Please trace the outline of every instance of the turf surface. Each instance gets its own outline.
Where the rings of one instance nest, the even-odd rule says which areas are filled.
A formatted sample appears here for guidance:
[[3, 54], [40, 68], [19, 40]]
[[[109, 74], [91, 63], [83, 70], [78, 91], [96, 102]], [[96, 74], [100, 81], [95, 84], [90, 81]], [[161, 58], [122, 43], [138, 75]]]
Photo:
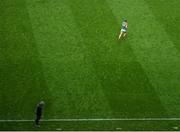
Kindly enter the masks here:
[[[178, 25], [180, 21], [180, 0], [174, 0], [170, 1], [166, 0], [86, 0], [0, 0], [0, 58], [1, 62], [0, 67], [0, 120], [15, 119], [33, 119], [35, 107], [38, 101], [44, 100], [46, 104], [44, 111], [44, 119], [99, 118], [157, 118], [180, 117], [180, 53], [179, 38], [180, 26]], [[122, 130], [173, 130], [173, 126], [179, 126], [178, 121], [105, 121], [100, 122], [97, 121], [93, 122], [42, 122], [41, 128], [34, 128], [32, 122], [0, 122], [0, 130], [55, 130], [60, 127], [63, 130], [116, 130], [116, 128], [122, 128]], [[118, 41], [117, 39], [121, 22], [126, 18], [129, 23], [128, 35], [125, 39]]]

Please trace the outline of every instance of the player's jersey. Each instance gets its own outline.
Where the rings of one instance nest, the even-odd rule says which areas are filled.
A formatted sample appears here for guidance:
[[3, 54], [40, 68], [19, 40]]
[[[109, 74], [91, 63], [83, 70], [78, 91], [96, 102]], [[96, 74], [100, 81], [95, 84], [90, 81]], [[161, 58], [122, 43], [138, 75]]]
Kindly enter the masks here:
[[123, 30], [127, 30], [127, 23], [125, 22], [122, 23], [122, 28]]
[[41, 116], [42, 115], [42, 111], [43, 109], [41, 105], [39, 104], [38, 103], [36, 110], [36, 114], [37, 116]]

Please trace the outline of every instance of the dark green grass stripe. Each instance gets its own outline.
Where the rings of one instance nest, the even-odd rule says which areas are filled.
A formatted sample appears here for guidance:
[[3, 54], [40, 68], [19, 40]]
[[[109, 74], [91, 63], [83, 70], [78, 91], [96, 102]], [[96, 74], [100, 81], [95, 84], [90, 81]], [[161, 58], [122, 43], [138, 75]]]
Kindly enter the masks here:
[[0, 42], [1, 57], [0, 68], [1, 73], [0, 80], [0, 88], [1, 86], [0, 93], [1, 98], [0, 107], [1, 105], [0, 114], [0, 119], [13, 119], [30, 118], [34, 118], [34, 112], [36, 104], [39, 100], [43, 99], [49, 106], [45, 109], [50, 109], [50, 98], [47, 85], [43, 74], [43, 69], [41, 63], [39, 59], [39, 54], [37, 50], [35, 40], [32, 31], [32, 29], [28, 14], [24, 0], [13, 1], [11, 0], [1, 0], [0, 9], [1, 14], [0, 17], [1, 21], [0, 22], [0, 26], [1, 31]]
[[[88, 52], [87, 55], [90, 62], [93, 65], [95, 72], [103, 87], [104, 92], [108, 99], [112, 110], [114, 112], [114, 116], [129, 117], [163, 116], [165, 113], [164, 109], [160, 101], [153, 88], [149, 82], [141, 66], [138, 62], [131, 60], [135, 59], [133, 54], [131, 50], [126, 46], [129, 44], [119, 46], [122, 44], [116, 41], [117, 37], [118, 26], [112, 13], [105, 2], [101, 0], [96, 1], [96, 0], [89, 1], [77, 0], [69, 0], [68, 3], [70, 6], [74, 15], [74, 17], [81, 32], [84, 40], [84, 43], [87, 47]], [[137, 93], [143, 93], [144, 96], [137, 95]], [[126, 56], [126, 61], [124, 60], [123, 56]], [[130, 93], [129, 95], [125, 93]], [[120, 7], [123, 8], [123, 5]]]

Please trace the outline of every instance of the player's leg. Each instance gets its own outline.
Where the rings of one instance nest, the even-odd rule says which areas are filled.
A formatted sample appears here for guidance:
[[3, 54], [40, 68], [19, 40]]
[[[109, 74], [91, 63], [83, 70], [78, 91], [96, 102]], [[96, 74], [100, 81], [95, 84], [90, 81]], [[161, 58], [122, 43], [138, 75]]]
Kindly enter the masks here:
[[118, 39], [120, 39], [123, 34], [122, 30], [119, 35]]
[[123, 37], [125, 37], [127, 33], [125, 31], [123, 34]]
[[39, 115], [37, 115], [35, 120], [35, 124], [38, 128], [40, 126], [39, 123], [39, 122], [41, 118]]

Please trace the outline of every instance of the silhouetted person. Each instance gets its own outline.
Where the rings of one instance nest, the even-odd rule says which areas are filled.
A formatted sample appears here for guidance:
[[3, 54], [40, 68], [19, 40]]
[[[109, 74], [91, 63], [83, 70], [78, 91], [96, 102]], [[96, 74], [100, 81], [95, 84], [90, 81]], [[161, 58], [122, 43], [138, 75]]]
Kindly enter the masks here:
[[36, 115], [35, 124], [36, 126], [40, 126], [40, 124], [39, 123], [42, 116], [43, 110], [44, 105], [45, 105], [44, 101], [42, 101], [38, 103], [36, 109]]

